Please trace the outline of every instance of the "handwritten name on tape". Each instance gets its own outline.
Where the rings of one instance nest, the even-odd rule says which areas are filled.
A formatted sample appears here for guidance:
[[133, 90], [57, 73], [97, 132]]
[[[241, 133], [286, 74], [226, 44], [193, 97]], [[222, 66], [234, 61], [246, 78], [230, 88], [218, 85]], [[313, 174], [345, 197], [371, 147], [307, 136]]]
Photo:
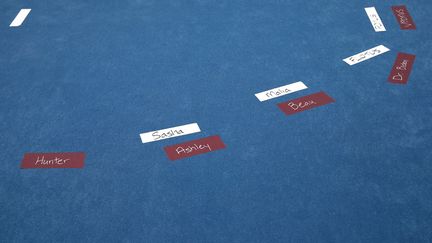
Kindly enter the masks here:
[[225, 148], [226, 146], [218, 135], [212, 136], [183, 143], [164, 147], [165, 152], [170, 160], [176, 160], [200, 154], [206, 153]]
[[141, 139], [143, 143], [147, 143], [174, 137], [182, 136], [191, 134], [201, 132], [201, 131], [197, 123], [193, 123], [180, 126], [165, 129], [148, 132], [140, 134]]
[[409, 75], [410, 75], [415, 58], [415, 55], [403, 53], [398, 53], [397, 57], [393, 66], [390, 74], [388, 78], [389, 81], [393, 83], [404, 84], [408, 82]]
[[296, 92], [308, 88], [303, 82], [299, 81], [294, 83], [279, 87], [265, 91], [255, 94], [259, 101], [263, 102], [264, 101], [282, 96], [288, 94]]
[[324, 105], [334, 102], [335, 102], [335, 100], [324, 92], [320, 92], [305, 96], [285, 102], [281, 103], [278, 104], [279, 108], [287, 115], [290, 115], [307, 110]]
[[84, 166], [85, 153], [81, 152], [66, 152], [62, 153], [26, 153], [22, 161], [21, 166], [22, 169], [39, 168], [83, 168]]
[[407, 6], [402, 5], [400, 6], [392, 6], [392, 10], [400, 26], [400, 29], [405, 30], [415, 30], [416, 28], [415, 24], [413, 20], [406, 7]]
[[375, 8], [376, 7], [369, 7], [365, 8], [366, 13], [376, 33], [377, 32], [381, 32], [386, 31], [386, 30]]
[[350, 57], [343, 59], [343, 61], [350, 65], [353, 65], [364, 61], [384, 53], [389, 51], [391, 49], [389, 49], [383, 45], [380, 45], [370, 49], [354, 55]]

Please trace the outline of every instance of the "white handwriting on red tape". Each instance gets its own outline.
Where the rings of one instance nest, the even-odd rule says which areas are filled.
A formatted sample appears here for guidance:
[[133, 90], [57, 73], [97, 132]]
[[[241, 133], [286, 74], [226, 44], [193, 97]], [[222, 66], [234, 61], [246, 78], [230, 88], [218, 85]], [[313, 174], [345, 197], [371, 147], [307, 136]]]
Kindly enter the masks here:
[[45, 159], [43, 155], [40, 159], [38, 155], [37, 161], [36, 159], [35, 165], [39, 164], [42, 165], [51, 165], [55, 164], [58, 165], [62, 165], [66, 163], [66, 162], [70, 160], [71, 159], [64, 159], [56, 157], [54, 158], [56, 159], [46, 160]]
[[[404, 59], [400, 64], [400, 66], [397, 66], [396, 69], [399, 70], [406, 71], [407, 69], [408, 60]], [[396, 76], [395, 74], [392, 78], [394, 80], [399, 80], [399, 81], [403, 80], [403, 76], [399, 71]]]
[[210, 151], [212, 151], [212, 150], [209, 144], [204, 145], [200, 144], [201, 145], [194, 144], [194, 146], [189, 146], [185, 148], [184, 148], [181, 146], [177, 147], [176, 151], [178, 155], [179, 154], [183, 153], [187, 154], [190, 153], [194, 151], [197, 151], [207, 149]]
[[413, 26], [411, 25], [413, 24], [409, 23], [409, 20], [407, 16], [406, 17], [407, 13], [404, 12], [404, 9], [400, 9], [396, 10], [398, 18], [399, 18], [400, 23], [407, 26], [407, 27], [409, 26]]
[[315, 101], [311, 100], [310, 101], [302, 102], [289, 102], [288, 105], [290, 107], [294, 110], [298, 110], [299, 108], [302, 109], [306, 108], [306, 107], [314, 104], [318, 104]]

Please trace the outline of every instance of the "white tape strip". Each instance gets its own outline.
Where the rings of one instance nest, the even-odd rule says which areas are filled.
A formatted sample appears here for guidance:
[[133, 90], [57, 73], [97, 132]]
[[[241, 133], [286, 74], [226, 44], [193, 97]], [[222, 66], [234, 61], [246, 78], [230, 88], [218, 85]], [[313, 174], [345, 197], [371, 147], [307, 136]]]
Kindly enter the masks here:
[[190, 124], [184, 125], [165, 129], [148, 132], [140, 134], [141, 139], [143, 143], [147, 143], [161, 140], [186, 135], [199, 132], [201, 131], [197, 123], [192, 123]]
[[367, 7], [369, 8], [365, 8], [365, 10], [373, 27], [376, 33], [377, 32], [381, 32], [386, 31], [386, 30], [375, 8], [376, 7]]
[[283, 86], [265, 91], [255, 94], [259, 101], [263, 102], [264, 101], [275, 98], [298, 91], [305, 89], [307, 89], [307, 87], [303, 82], [299, 81], [294, 83]]
[[353, 65], [369, 59], [389, 51], [390, 49], [382, 45], [380, 45], [365, 51], [352, 56], [347, 58], [343, 59], [343, 61], [350, 65]]
[[10, 25], [10, 27], [17, 27], [21, 26], [23, 22], [26, 18], [30, 12], [32, 10], [30, 9], [21, 9], [20, 11]]

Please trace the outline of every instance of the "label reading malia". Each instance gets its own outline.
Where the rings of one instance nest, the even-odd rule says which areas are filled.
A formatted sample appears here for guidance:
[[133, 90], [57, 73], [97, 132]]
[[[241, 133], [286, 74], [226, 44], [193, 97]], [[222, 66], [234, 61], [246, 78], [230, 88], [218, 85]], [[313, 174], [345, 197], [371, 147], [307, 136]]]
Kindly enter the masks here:
[[288, 94], [296, 92], [308, 88], [303, 82], [299, 81], [294, 83], [283, 86], [265, 91], [255, 94], [259, 101], [263, 102], [264, 101], [282, 96]]
[[22, 169], [37, 168], [83, 168], [84, 166], [85, 153], [81, 152], [66, 152], [62, 153], [26, 153], [22, 161], [21, 166]]
[[290, 115], [307, 110], [327, 104], [334, 102], [334, 99], [326, 94], [325, 92], [320, 92], [305, 96], [285, 102], [281, 103], [278, 104], [279, 108], [287, 115]]
[[195, 133], [202, 132], [201, 131], [197, 123], [193, 123], [180, 126], [165, 129], [148, 132], [140, 134], [141, 139], [143, 143], [147, 143], [161, 140], [175, 137], [187, 135]]
[[226, 146], [218, 135], [212, 136], [183, 143], [164, 147], [165, 152], [170, 160], [176, 160], [200, 154], [206, 153], [225, 148]]

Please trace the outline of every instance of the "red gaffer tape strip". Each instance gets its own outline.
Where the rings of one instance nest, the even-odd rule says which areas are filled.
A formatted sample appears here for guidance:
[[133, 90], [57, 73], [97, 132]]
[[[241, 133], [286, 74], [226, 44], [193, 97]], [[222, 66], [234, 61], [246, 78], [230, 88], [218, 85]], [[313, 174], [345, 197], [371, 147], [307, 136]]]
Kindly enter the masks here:
[[389, 81], [393, 83], [404, 84], [408, 82], [409, 75], [410, 75], [415, 58], [415, 55], [408, 54], [404, 53], [398, 53], [397, 57], [393, 66], [390, 74], [388, 78]]
[[400, 6], [392, 6], [392, 10], [402, 30], [415, 30], [416, 28], [415, 24], [413, 20], [406, 7], [407, 6], [402, 5]]
[[21, 166], [22, 169], [37, 168], [83, 168], [84, 166], [85, 153], [81, 152], [66, 152], [62, 153], [26, 153], [22, 161]]
[[307, 110], [320, 106], [330, 103], [334, 102], [334, 99], [326, 94], [325, 92], [319, 92], [306, 96], [305, 96], [278, 104], [279, 108], [287, 115], [290, 115]]
[[225, 148], [226, 146], [218, 135], [212, 136], [183, 143], [164, 147], [165, 152], [170, 160], [176, 160], [200, 154], [206, 153]]

